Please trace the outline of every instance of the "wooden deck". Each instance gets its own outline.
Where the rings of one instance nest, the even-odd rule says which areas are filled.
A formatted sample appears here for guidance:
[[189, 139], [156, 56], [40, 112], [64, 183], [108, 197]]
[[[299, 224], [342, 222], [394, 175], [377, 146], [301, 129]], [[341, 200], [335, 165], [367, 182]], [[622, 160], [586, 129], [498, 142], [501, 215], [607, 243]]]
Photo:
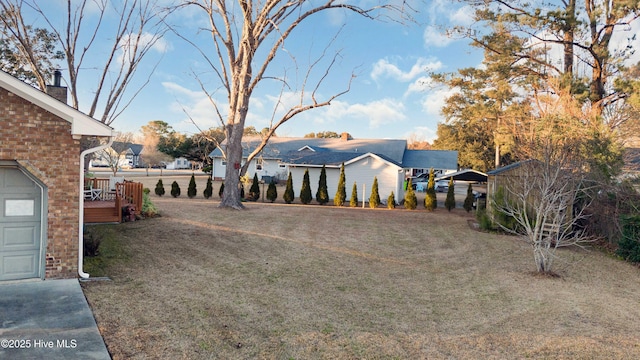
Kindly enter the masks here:
[[142, 206], [143, 189], [143, 185], [140, 183], [129, 182], [117, 183], [115, 187], [115, 191], [109, 191], [109, 179], [89, 179], [86, 188], [101, 189], [101, 196], [97, 199], [93, 201], [85, 198], [84, 205], [84, 223], [118, 223], [122, 222], [122, 208], [130, 204], [134, 206], [136, 215], [140, 215]]

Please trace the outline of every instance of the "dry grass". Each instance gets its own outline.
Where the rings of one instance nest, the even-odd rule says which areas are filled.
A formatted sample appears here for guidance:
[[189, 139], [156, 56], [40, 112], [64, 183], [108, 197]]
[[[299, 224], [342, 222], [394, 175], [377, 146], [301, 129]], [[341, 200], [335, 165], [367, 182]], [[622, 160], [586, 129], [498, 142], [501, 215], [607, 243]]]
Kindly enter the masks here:
[[84, 290], [113, 359], [169, 358], [174, 359], [291, 359], [548, 358], [630, 359], [640, 357], [640, 275], [637, 268], [595, 252], [563, 250], [556, 269], [561, 278], [533, 276], [534, 266], [529, 248], [516, 238], [471, 231], [467, 224], [468, 215], [459, 209], [453, 213], [376, 209], [378, 210], [251, 203], [242, 212], [217, 209], [217, 200], [152, 197], [164, 215], [158, 218], [115, 226], [119, 241], [129, 258], [111, 263], [109, 274], [113, 281], [84, 284]]

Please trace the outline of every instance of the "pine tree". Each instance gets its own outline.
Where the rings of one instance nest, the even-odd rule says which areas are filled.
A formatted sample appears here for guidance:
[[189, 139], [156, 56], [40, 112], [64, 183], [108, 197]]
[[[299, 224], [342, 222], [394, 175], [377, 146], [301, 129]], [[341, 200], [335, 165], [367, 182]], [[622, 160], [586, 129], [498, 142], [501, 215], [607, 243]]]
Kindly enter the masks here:
[[254, 173], [252, 184], [250, 188], [248, 200], [253, 201], [257, 201], [260, 197], [260, 190], [259, 183], [257, 175], [257, 173]]
[[163, 184], [162, 179], [159, 179], [156, 185], [155, 190], [155, 194], [159, 196], [163, 196], [165, 193], [164, 185]]
[[435, 177], [434, 170], [435, 169], [431, 168], [429, 173], [429, 177], [426, 194], [424, 202], [425, 208], [429, 211], [433, 211], [437, 206], [437, 200], [435, 188]]
[[180, 196], [181, 191], [177, 181], [174, 181], [171, 186], [171, 195], [175, 198], [179, 196]]
[[275, 182], [276, 181], [271, 181], [268, 187], [266, 195], [266, 198], [273, 203], [277, 198], [277, 188]]
[[356, 182], [355, 181], [352, 188], [352, 192], [350, 200], [350, 207], [357, 207], [358, 203], [357, 186]]
[[374, 179], [370, 196], [369, 200], [369, 204], [370, 208], [377, 208], [381, 201], [379, 196], [378, 189], [378, 182], [377, 177], [374, 176]]
[[295, 197], [293, 187], [292, 175], [290, 171], [289, 173], [284, 194], [283, 198], [284, 200], [287, 204], [291, 204], [293, 201]]
[[218, 194], [220, 198], [221, 199], [222, 199], [224, 191], [224, 183], [223, 181], [219, 190]]
[[187, 194], [189, 198], [192, 198], [196, 196], [197, 192], [196, 184], [194, 175], [193, 172], [188, 186], [188, 190]]
[[329, 200], [327, 185], [326, 168], [324, 164], [321, 170], [318, 186], [318, 189], [316, 195], [316, 200], [319, 204], [323, 205], [327, 203]]
[[472, 183], [468, 185], [467, 193], [466, 197], [464, 201], [463, 208], [468, 212], [470, 212], [473, 208], [474, 197], [473, 192]]
[[346, 199], [346, 184], [345, 186], [346, 181], [344, 165], [344, 162], [341, 166], [339, 178], [338, 186], [335, 197], [334, 198], [334, 205], [337, 206], [343, 206]]
[[453, 178], [450, 178], [448, 186], [447, 196], [446, 197], [445, 204], [445, 208], [449, 211], [456, 207], [455, 206], [454, 184]]
[[206, 187], [203, 193], [203, 196], [207, 199], [211, 198], [213, 192], [212, 181], [211, 177], [209, 175], [207, 178], [207, 182]]
[[393, 190], [387, 199], [387, 208], [390, 209], [394, 209], [396, 204], [395, 203], [395, 195]]
[[309, 172], [307, 168], [303, 176], [303, 180], [300, 195], [300, 199], [303, 204], [309, 204], [312, 200], [312, 192], [310, 186], [310, 181]]
[[413, 189], [411, 179], [409, 179], [407, 190], [405, 193], [404, 201], [404, 205], [406, 209], [412, 210], [416, 209], [417, 205], [417, 198]]

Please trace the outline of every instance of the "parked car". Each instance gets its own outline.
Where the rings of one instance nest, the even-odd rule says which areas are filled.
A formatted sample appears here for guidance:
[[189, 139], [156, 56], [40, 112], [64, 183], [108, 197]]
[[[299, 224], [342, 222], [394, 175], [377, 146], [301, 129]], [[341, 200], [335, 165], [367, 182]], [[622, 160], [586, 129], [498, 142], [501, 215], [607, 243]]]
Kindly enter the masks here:
[[448, 190], [448, 185], [449, 181], [445, 180], [439, 180], [438, 182], [437, 180], [434, 187], [436, 192], [447, 192]]

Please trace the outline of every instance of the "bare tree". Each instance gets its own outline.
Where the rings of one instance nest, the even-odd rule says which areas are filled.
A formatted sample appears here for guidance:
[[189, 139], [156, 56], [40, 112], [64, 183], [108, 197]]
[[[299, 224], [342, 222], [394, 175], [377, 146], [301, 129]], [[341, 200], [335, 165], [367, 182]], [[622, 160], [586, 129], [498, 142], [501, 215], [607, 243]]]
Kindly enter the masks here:
[[[158, 43], [167, 29], [155, 4], [157, 0], [124, 0], [117, 2], [105, 0], [85, 0], [77, 1], [67, 0], [64, 15], [41, 8], [42, 2], [37, 0], [0, 0], [1, 21], [9, 25], [12, 30], [8, 35], [17, 46], [25, 62], [24, 66], [30, 68], [36, 76], [40, 89], [46, 92], [47, 69], [43, 69], [43, 63], [38, 57], [32, 33], [23, 29], [30, 29], [29, 23], [38, 21], [42, 24], [47, 24], [50, 32], [54, 35], [66, 61], [66, 82], [69, 90], [71, 106], [80, 109], [79, 88], [80, 77], [91, 80], [93, 97], [86, 113], [108, 125], [112, 123], [131, 103], [136, 96], [148, 82], [148, 78], [139, 88], [127, 91], [143, 60]], [[107, 24], [105, 15], [113, 12], [117, 15], [118, 20], [115, 25]], [[97, 43], [96, 39], [109, 39], [110, 43]], [[156, 67], [151, 65], [147, 70], [149, 76]]]
[[143, 141], [143, 149], [141, 153], [141, 157], [142, 161], [146, 166], [147, 177], [149, 174], [149, 169], [153, 167], [159, 167], [161, 170], [161, 177], [162, 175], [163, 163], [171, 160], [170, 156], [158, 150], [159, 138], [157, 135], [145, 134]]
[[[200, 87], [209, 97], [219, 120], [225, 131], [226, 144], [222, 151], [227, 160], [224, 195], [220, 207], [242, 209], [238, 188], [239, 176], [245, 173], [251, 159], [258, 155], [279, 126], [301, 113], [312, 109], [329, 105], [331, 101], [348, 92], [351, 80], [347, 78], [344, 90], [320, 99], [318, 90], [325, 81], [339, 57], [337, 52], [333, 57], [326, 55], [328, 47], [318, 59], [312, 60], [304, 74], [301, 89], [297, 90], [298, 102], [276, 116], [277, 110], [284, 106], [283, 92], [291, 87], [287, 72], [274, 76], [266, 75], [273, 60], [284, 47], [285, 42], [300, 24], [319, 13], [334, 9], [340, 9], [372, 19], [391, 14], [387, 11], [406, 15], [405, 1], [393, 2], [380, 1], [380, 5], [365, 8], [345, 1], [326, 0], [322, 2], [273, 0], [259, 1], [190, 0], [183, 3], [179, 8], [195, 8], [205, 15], [208, 27], [203, 31], [211, 35], [212, 47], [207, 49], [197, 46], [193, 40], [177, 31], [178, 35], [195, 46], [211, 68], [226, 93], [229, 105], [226, 111], [220, 108], [202, 82]], [[247, 161], [243, 164], [242, 138], [251, 97], [258, 84], [267, 79], [280, 81], [282, 85], [279, 102], [274, 109], [274, 115], [269, 128], [262, 136], [263, 142], [249, 154]], [[325, 66], [318, 76], [314, 71], [320, 66]], [[323, 58], [330, 59], [326, 66], [319, 60]], [[312, 74], [317, 75], [317, 80], [312, 82]]]
[[585, 244], [593, 239], [583, 229], [588, 216], [585, 210], [590, 206], [592, 199], [590, 195], [592, 184], [582, 170], [581, 161], [573, 155], [570, 146], [563, 146], [552, 140], [542, 142], [540, 152], [544, 154], [541, 159], [532, 159], [519, 163], [508, 176], [504, 176], [496, 182], [497, 190], [490, 202], [498, 224], [505, 231], [522, 235], [531, 246], [537, 271], [541, 273], [551, 273], [553, 262], [556, 257], [556, 250], [560, 247]]

